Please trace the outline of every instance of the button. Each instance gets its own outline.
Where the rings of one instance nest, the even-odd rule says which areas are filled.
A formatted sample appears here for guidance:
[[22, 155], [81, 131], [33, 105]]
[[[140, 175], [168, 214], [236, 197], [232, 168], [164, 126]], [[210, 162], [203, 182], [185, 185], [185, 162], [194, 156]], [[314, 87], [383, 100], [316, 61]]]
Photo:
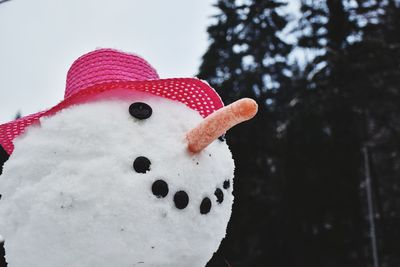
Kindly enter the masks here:
[[189, 202], [189, 198], [186, 192], [184, 191], [178, 191], [174, 196], [174, 201], [175, 205], [178, 209], [182, 209], [186, 208]]
[[201, 203], [200, 208], [200, 213], [204, 215], [210, 212], [212, 204], [210, 199], [207, 196], [206, 199], [205, 197]]
[[150, 166], [151, 164], [150, 160], [146, 157], [142, 156], [135, 158], [133, 165], [134, 170], [139, 173], [145, 173], [150, 170]]
[[154, 182], [152, 186], [152, 191], [155, 196], [159, 198], [163, 198], [167, 196], [169, 191], [168, 184], [163, 180], [158, 180]]
[[129, 108], [129, 113], [135, 118], [141, 120], [149, 118], [152, 114], [152, 109], [148, 104], [140, 102], [136, 102], [132, 104], [131, 104]]
[[231, 181], [228, 180], [224, 181], [223, 186], [224, 189], [228, 189], [230, 186], [230, 182]]
[[222, 203], [224, 199], [224, 195], [221, 189], [219, 188], [217, 188], [215, 192], [216, 193], [214, 193], [217, 198], [217, 202], [220, 204]]

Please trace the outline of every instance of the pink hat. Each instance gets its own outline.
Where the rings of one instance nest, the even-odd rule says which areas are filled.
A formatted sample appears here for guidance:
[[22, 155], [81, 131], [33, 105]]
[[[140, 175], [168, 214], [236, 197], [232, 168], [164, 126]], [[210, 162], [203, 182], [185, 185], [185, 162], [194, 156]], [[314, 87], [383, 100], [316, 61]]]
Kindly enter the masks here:
[[101, 93], [107, 92], [111, 93], [117, 89], [124, 89], [141, 91], [184, 103], [190, 108], [197, 111], [201, 116], [205, 117], [224, 106], [218, 94], [207, 83], [195, 78], [184, 78], [160, 79], [156, 71], [148, 62], [136, 55], [124, 53], [113, 49], [99, 49], [84, 55], [75, 61], [68, 72], [64, 100], [49, 110], [30, 115], [8, 123], [0, 125], [0, 144], [8, 154], [11, 154], [14, 148], [13, 141], [17, 136], [21, 135], [28, 126], [39, 122], [40, 117], [52, 115], [61, 110], [75, 104], [84, 103], [91, 100]]

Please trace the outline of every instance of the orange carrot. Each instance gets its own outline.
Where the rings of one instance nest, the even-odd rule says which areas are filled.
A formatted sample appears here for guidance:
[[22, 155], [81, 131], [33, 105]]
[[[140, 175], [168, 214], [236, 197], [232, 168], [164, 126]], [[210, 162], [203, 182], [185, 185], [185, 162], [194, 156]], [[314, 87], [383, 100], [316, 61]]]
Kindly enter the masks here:
[[253, 100], [249, 98], [245, 98], [237, 101], [216, 111], [207, 117], [196, 127], [190, 131], [188, 133], [186, 137], [188, 141], [188, 150], [194, 153], [198, 153], [206, 147], [217, 138], [234, 126], [242, 122], [253, 118], [257, 112], [258, 108], [257, 103]]

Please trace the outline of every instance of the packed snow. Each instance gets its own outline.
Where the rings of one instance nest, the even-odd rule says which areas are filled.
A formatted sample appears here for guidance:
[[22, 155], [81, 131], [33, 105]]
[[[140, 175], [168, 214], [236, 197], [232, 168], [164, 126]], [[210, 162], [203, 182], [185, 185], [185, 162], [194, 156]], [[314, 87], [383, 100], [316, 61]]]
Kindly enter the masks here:
[[[203, 119], [197, 112], [178, 102], [151, 95], [129, 93], [128, 97], [121, 98], [99, 97], [93, 102], [70, 107], [52, 116], [41, 119], [41, 126], [31, 126], [25, 134], [15, 140], [15, 150], [4, 166], [4, 173], [0, 177], [0, 233], [5, 239], [6, 259], [10, 267], [39, 266], [43, 267], [88, 266], [204, 267], [217, 249], [226, 232], [226, 228], [231, 214], [234, 165], [231, 153], [226, 143], [216, 140], [200, 153], [192, 155], [187, 149], [185, 134]], [[152, 116], [141, 121], [132, 117], [128, 111], [133, 102], [144, 102], [152, 108]], [[146, 157], [150, 162], [149, 170], [144, 173], [136, 172], [132, 163], [139, 157]], [[177, 191], [186, 191], [189, 201], [185, 208], [178, 209], [173, 197]], [[168, 194], [164, 197], [153, 194], [153, 182], [163, 180], [168, 186]], [[211, 209], [203, 215], [200, 211], [201, 202], [208, 197], [211, 201]], [[223, 192], [223, 202], [216, 193], [217, 188]]]

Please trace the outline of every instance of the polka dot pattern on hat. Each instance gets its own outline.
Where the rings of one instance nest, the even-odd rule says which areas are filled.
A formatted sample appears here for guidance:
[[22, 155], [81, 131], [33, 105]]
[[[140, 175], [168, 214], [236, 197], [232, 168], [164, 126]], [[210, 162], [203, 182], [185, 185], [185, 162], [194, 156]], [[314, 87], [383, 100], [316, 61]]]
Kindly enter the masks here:
[[166, 79], [147, 81], [117, 82], [105, 83], [93, 86], [87, 89], [75, 94], [48, 111], [45, 115], [50, 115], [71, 105], [81, 103], [88, 101], [96, 95], [103, 92], [119, 89], [127, 89], [136, 90], [149, 93], [154, 95], [173, 100], [183, 103], [192, 109], [197, 111], [202, 117], [206, 117], [223, 106], [223, 102], [219, 96], [207, 83], [195, 78], [176, 78], [172, 79]]

